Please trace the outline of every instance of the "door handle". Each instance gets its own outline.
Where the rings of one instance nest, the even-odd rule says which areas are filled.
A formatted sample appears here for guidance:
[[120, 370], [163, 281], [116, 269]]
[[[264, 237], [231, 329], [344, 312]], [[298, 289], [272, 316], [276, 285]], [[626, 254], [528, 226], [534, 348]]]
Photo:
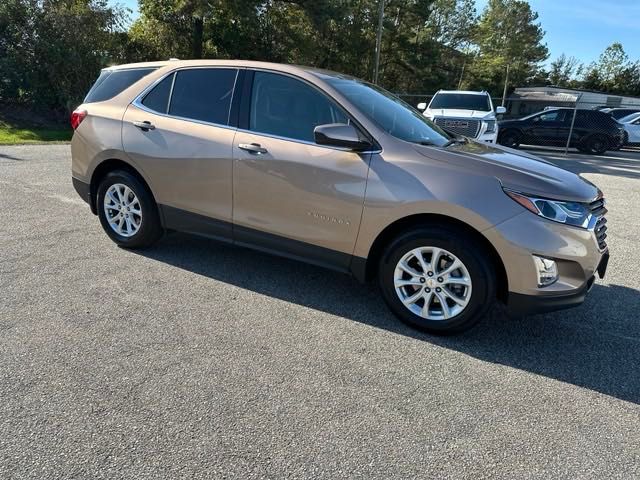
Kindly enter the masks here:
[[264, 148], [262, 148], [260, 144], [254, 143], [248, 144], [242, 143], [238, 145], [238, 149], [239, 148], [253, 154], [258, 154], [256, 155], [264, 154], [268, 152], [268, 150]]
[[134, 121], [133, 124], [136, 127], [144, 131], [154, 130], [156, 128], [155, 127], [151, 122], [147, 121]]

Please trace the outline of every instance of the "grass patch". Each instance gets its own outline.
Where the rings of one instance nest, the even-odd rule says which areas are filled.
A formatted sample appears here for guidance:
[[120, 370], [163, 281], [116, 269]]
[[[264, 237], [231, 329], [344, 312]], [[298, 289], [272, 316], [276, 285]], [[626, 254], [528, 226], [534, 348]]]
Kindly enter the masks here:
[[4, 121], [0, 121], [0, 145], [31, 144], [55, 142], [61, 143], [70, 141], [73, 132], [71, 128], [65, 128], [60, 126], [44, 127], [31, 127], [23, 125], [12, 125]]

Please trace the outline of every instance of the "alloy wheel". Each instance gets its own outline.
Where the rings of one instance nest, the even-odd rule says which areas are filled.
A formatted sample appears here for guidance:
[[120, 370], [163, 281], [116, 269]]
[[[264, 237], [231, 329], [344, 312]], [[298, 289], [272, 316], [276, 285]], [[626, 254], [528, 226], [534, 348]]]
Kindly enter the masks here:
[[134, 191], [125, 184], [117, 183], [110, 186], [105, 193], [104, 202], [104, 211], [107, 222], [114, 232], [124, 237], [131, 237], [138, 232], [142, 224], [142, 211], [140, 202]]
[[398, 262], [394, 271], [394, 285], [397, 296], [407, 309], [418, 316], [430, 320], [449, 320], [459, 315], [466, 307], [470, 301], [472, 290], [472, 282], [468, 269], [459, 258], [447, 250], [436, 247], [427, 246], [413, 249], [404, 255]]

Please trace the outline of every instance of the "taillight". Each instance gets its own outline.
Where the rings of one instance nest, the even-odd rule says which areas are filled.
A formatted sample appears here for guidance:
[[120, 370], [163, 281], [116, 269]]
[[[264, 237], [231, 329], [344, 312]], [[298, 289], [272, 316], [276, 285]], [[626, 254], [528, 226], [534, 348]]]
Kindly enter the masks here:
[[83, 109], [77, 109], [72, 112], [70, 122], [71, 122], [71, 126], [73, 130], [77, 129], [80, 124], [84, 119], [87, 115], [87, 111]]

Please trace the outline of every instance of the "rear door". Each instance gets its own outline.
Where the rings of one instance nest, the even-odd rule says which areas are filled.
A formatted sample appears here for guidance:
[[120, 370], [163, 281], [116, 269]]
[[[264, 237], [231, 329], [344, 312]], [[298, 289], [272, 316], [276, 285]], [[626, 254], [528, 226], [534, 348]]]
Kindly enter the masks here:
[[168, 75], [130, 105], [124, 115], [122, 134], [124, 149], [149, 180], [154, 195], [163, 213], [167, 227], [203, 233], [216, 237], [231, 238], [232, 204], [232, 144], [236, 130], [231, 119], [233, 93], [239, 72], [236, 68], [207, 67], [181, 69]]
[[313, 131], [318, 124], [347, 123], [351, 121], [345, 112], [321, 90], [303, 80], [275, 72], [257, 71], [248, 75], [247, 91], [243, 95], [243, 103], [248, 100], [247, 118], [240, 118], [240, 126], [234, 142], [234, 237], [238, 243], [251, 245], [346, 271], [349, 266], [362, 214], [365, 189], [371, 154], [315, 144]]

